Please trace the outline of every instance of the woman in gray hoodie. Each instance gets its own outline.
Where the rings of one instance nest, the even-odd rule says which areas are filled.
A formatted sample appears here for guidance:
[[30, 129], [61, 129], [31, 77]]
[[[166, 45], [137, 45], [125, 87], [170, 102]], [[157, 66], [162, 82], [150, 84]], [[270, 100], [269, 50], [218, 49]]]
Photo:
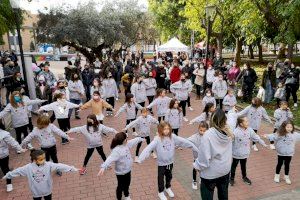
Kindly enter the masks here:
[[201, 144], [199, 148], [198, 158], [194, 161], [194, 168], [200, 171], [201, 183], [200, 189], [201, 193], [202, 200], [213, 200], [213, 196], [215, 187], [217, 187], [218, 195], [218, 199], [228, 200], [228, 195], [229, 175], [231, 167], [232, 157], [232, 141], [233, 135], [229, 128], [226, 124], [227, 119], [224, 111], [218, 108], [212, 115], [211, 120], [210, 129], [206, 131], [202, 138]]

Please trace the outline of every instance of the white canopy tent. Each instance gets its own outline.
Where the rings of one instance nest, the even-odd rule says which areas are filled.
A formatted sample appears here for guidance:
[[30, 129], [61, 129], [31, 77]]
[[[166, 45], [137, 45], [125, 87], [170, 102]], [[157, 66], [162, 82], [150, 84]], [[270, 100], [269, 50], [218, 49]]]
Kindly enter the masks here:
[[157, 48], [157, 52], [188, 52], [190, 51], [189, 47], [180, 42], [177, 38], [173, 37], [175, 38], [173, 38], [166, 43], [158, 47]]

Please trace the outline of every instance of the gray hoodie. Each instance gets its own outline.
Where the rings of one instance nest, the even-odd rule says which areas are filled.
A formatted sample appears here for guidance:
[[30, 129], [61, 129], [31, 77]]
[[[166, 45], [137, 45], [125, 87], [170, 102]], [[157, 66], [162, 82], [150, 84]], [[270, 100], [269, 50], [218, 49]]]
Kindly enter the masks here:
[[225, 96], [227, 92], [227, 84], [225, 80], [219, 81], [221, 80], [215, 80], [217, 81], [213, 82], [212, 89], [213, 94], [214, 92], [214, 97], [217, 99], [223, 99]]
[[266, 137], [271, 141], [274, 141], [277, 153], [280, 156], [293, 156], [295, 152], [295, 146], [296, 142], [300, 141], [300, 133], [295, 132], [293, 133], [289, 133], [284, 136], [281, 136], [276, 133], [272, 134], [270, 134]]
[[[201, 142], [203, 135], [202, 135], [198, 132], [194, 134], [188, 138], [186, 139], [189, 140], [191, 142], [199, 149], [199, 148], [201, 144]], [[194, 152], [194, 159], [196, 159], [198, 155], [199, 154], [195, 154]]]
[[141, 103], [146, 101], [147, 99], [146, 90], [146, 86], [144, 82], [138, 83], [137, 82], [135, 83], [131, 86], [131, 92], [134, 96], [136, 103]]
[[116, 82], [113, 78], [109, 78], [111, 79], [104, 79], [102, 83], [102, 85], [104, 93], [102, 94], [102, 98], [109, 98], [111, 97], [118, 98], [119, 94], [118, 96], [118, 90]]
[[209, 83], [213, 83], [214, 82], [216, 78], [215, 77], [215, 70], [213, 69], [207, 69], [207, 76], [206, 74], [207, 78], [207, 82]]
[[193, 143], [186, 139], [175, 135], [173, 133], [171, 137], [165, 137], [161, 138], [160, 136], [155, 136], [153, 140], [143, 151], [139, 157], [139, 162], [143, 162], [145, 159], [149, 157], [152, 151], [155, 151], [157, 154], [157, 162], [158, 166], [166, 166], [171, 164], [174, 163], [175, 150], [175, 146], [179, 146], [185, 148], [192, 148], [194, 154], [198, 154], [198, 149]]
[[272, 122], [267, 113], [265, 109], [261, 106], [257, 108], [256, 108], [251, 105], [250, 105], [245, 108], [245, 109], [238, 113], [239, 116], [245, 116], [248, 118], [249, 122], [251, 128], [255, 130], [259, 130], [261, 124], [262, 118], [266, 119], [269, 123], [273, 123]]
[[[80, 96], [85, 94], [85, 91], [82, 81], [80, 80], [73, 82], [71, 79], [68, 83], [68, 88], [70, 92], [70, 99], [81, 100], [82, 98], [82, 96]], [[80, 92], [79, 94], [77, 91], [78, 89]]]
[[2, 159], [8, 156], [9, 156], [9, 146], [10, 146], [17, 150], [17, 151], [21, 151], [22, 149], [22, 148], [15, 139], [11, 136], [9, 132], [5, 131], [0, 129], [0, 159]]
[[135, 102], [129, 104], [127, 103], [126, 103], [122, 106], [121, 106], [115, 116], [117, 117], [118, 116], [123, 112], [126, 112], [126, 118], [127, 120], [131, 120], [136, 118], [136, 108], [140, 110], [143, 108], [142, 106]]
[[238, 114], [235, 109], [232, 109], [228, 111], [227, 116], [227, 123], [230, 128], [233, 133], [235, 129], [237, 124]]
[[184, 101], [188, 99], [189, 94], [192, 90], [192, 86], [191, 81], [185, 80], [187, 81], [183, 82], [181, 80], [174, 83], [170, 86], [170, 91], [174, 94], [176, 99], [180, 101]]
[[207, 123], [208, 124], [210, 124], [211, 114], [209, 111], [208, 116], [207, 118], [207, 114], [204, 112], [202, 113], [197, 117], [191, 120], [190, 123], [190, 124], [199, 123], [203, 121]]
[[283, 110], [279, 108], [275, 110], [274, 115], [275, 121], [276, 119], [274, 127], [277, 129], [279, 128], [284, 121], [291, 120], [293, 119], [293, 115], [291, 111], [289, 110]]
[[9, 103], [4, 109], [4, 110], [0, 112], [0, 119], [1, 119], [8, 116], [9, 112], [11, 114], [12, 120], [12, 124], [13, 128], [16, 128], [24, 126], [28, 124], [29, 123], [28, 110], [28, 106], [31, 105], [39, 104], [45, 102], [45, 100], [41, 100], [37, 99], [35, 100], [31, 100], [24, 102], [24, 106], [19, 107], [15, 108]]
[[55, 113], [55, 117], [58, 119], [63, 119], [68, 118], [69, 110], [74, 108], [78, 108], [79, 106], [79, 105], [69, 102], [65, 100], [57, 100], [57, 101], [50, 104], [45, 105], [41, 107], [40, 106], [40, 110], [49, 111], [53, 111]]
[[150, 131], [152, 123], [153, 124], [157, 124], [158, 126], [159, 122], [156, 119], [149, 115], [145, 116], [147, 117], [140, 116], [135, 120], [133, 121], [124, 128], [127, 130], [133, 127], [137, 128], [136, 129], [137, 134], [138, 133], [140, 137], [143, 137], [150, 136], [151, 130]]
[[145, 83], [146, 87], [146, 95], [149, 96], [155, 96], [156, 92], [157, 84], [155, 79], [153, 78], [145, 78], [143, 82]]
[[103, 146], [102, 135], [103, 133], [107, 134], [111, 133], [116, 134], [117, 132], [115, 129], [99, 124], [98, 129], [98, 131], [94, 131], [94, 128], [92, 127], [89, 128], [89, 132], [86, 125], [78, 127], [71, 128], [68, 132], [69, 133], [79, 133], [83, 134], [86, 140], [87, 146], [87, 148], [95, 148], [101, 146]]
[[167, 113], [165, 117], [165, 121], [169, 123], [171, 125], [172, 129], [179, 129], [182, 125], [183, 115], [182, 111], [180, 111], [177, 109], [168, 109]]
[[227, 94], [224, 98], [223, 101], [223, 103], [225, 111], [228, 111], [232, 109], [237, 103], [236, 97], [234, 96], [235, 95], [231, 96]]
[[194, 168], [200, 170], [200, 177], [207, 179], [213, 179], [221, 177], [228, 174], [230, 172], [232, 159], [232, 139], [226, 135], [220, 132], [216, 128], [211, 128], [206, 131], [202, 138], [201, 144], [199, 148], [199, 152], [198, 157], [193, 164]]
[[211, 96], [207, 97], [209, 96], [204, 96], [203, 100], [202, 98], [202, 103], [203, 107], [205, 107], [207, 103], [213, 103], [214, 105], [215, 106], [216, 106], [216, 102], [215, 97]]
[[60, 129], [53, 124], [49, 124], [49, 126], [45, 128], [41, 129], [38, 129], [36, 126], [33, 130], [22, 142], [21, 146], [24, 146], [28, 144], [33, 138], [37, 138], [41, 147], [44, 148], [49, 148], [54, 146], [55, 144], [56, 146], [56, 141], [55, 137], [53, 133], [54, 133], [66, 139], [68, 139], [68, 135], [65, 133]]
[[158, 117], [162, 117], [165, 116], [169, 108], [169, 105], [172, 98], [166, 96], [164, 97], [158, 97], [147, 106], [148, 109], [154, 107], [152, 106], [157, 106], [157, 115]]
[[130, 149], [135, 146], [139, 143], [144, 141], [144, 139], [139, 137], [133, 139], [128, 141], [127, 144], [123, 145], [119, 145], [114, 148], [111, 153], [106, 160], [101, 166], [101, 168], [106, 169], [108, 169], [113, 162], [115, 162], [115, 173], [118, 175], [122, 175], [126, 174], [132, 170], [132, 166], [133, 162], [131, 154]]
[[38, 166], [37, 164], [33, 162], [9, 172], [2, 178], [5, 179], [11, 179], [15, 177], [22, 176], [26, 176], [28, 179], [28, 183], [34, 198], [46, 196], [50, 195], [52, 192], [52, 186], [53, 182], [52, 179], [51, 172], [58, 171], [67, 172], [76, 171], [78, 170], [74, 167], [59, 163], [46, 162], [42, 165]]
[[233, 158], [240, 159], [244, 159], [249, 157], [250, 153], [251, 141], [254, 142], [258, 142], [265, 147], [267, 146], [263, 140], [254, 132], [252, 128], [242, 129], [244, 128], [238, 127], [234, 130], [234, 137], [233, 144], [232, 148]]

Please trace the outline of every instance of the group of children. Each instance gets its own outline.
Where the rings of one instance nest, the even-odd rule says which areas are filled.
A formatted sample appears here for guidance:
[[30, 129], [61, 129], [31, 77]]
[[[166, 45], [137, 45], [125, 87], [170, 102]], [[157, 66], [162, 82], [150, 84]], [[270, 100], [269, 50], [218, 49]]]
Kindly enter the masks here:
[[[236, 101], [233, 89], [228, 89], [221, 76], [212, 84], [212, 90], [207, 89], [202, 102], [204, 107], [203, 113], [196, 118], [190, 121], [190, 124], [199, 123], [197, 132], [188, 138], [178, 137], [183, 121], [188, 121], [185, 108], [191, 89], [190, 83], [186, 81], [183, 75], [180, 81], [170, 87], [176, 98], [167, 97], [165, 89], [157, 89], [155, 100], [151, 79], [143, 83], [143, 77], [137, 77], [137, 81], [132, 86], [132, 93], [126, 93], [125, 102], [116, 113], [115, 117], [119, 116], [122, 112], [126, 112], [126, 126], [121, 133], [112, 128], [103, 125], [103, 109], [108, 109], [109, 114], [114, 111], [113, 106], [102, 100], [101, 95], [98, 90], [93, 92], [92, 99], [82, 106], [67, 101], [64, 94], [60, 93], [56, 94], [54, 102], [40, 107], [39, 111], [53, 111], [58, 121], [59, 128], [52, 124], [47, 114], [41, 113], [38, 118], [36, 127], [28, 134], [27, 126], [29, 122], [28, 105], [39, 104], [45, 102], [40, 100], [22, 100], [22, 95], [18, 92], [12, 92], [10, 103], [0, 114], [0, 118], [4, 118], [8, 112], [12, 115], [12, 120], [17, 136], [17, 142], [5, 130], [0, 130], [0, 158], [1, 168], [7, 180], [7, 192], [13, 191], [10, 179], [19, 176], [27, 176], [30, 188], [33, 194], [34, 199], [51, 199], [52, 189], [52, 183], [51, 172], [54, 171], [61, 176], [62, 172], [77, 171], [76, 167], [58, 164], [55, 134], [61, 137], [65, 142], [74, 140], [69, 135], [73, 133], [80, 133], [85, 137], [87, 150], [82, 167], [78, 172], [83, 176], [87, 171], [86, 166], [95, 149], [104, 161], [97, 175], [101, 175], [115, 163], [115, 171], [118, 182], [116, 194], [118, 200], [124, 195], [126, 200], [130, 199], [129, 190], [133, 162], [141, 163], [152, 154], [153, 158], [157, 159], [158, 171], [158, 197], [162, 200], [166, 200], [165, 191], [169, 197], [175, 197], [171, 188], [172, 172], [176, 148], [191, 148], [195, 161], [198, 156], [202, 138], [210, 128], [211, 115], [218, 109], [223, 109], [227, 114], [227, 124], [233, 133], [232, 140], [232, 160], [230, 180], [231, 186], [235, 184], [235, 175], [236, 167], [240, 162], [243, 180], [247, 184], [251, 185], [251, 181], [247, 176], [246, 167], [247, 159], [250, 155], [251, 141], [253, 150], [258, 152], [256, 141], [265, 147], [267, 146], [257, 133], [260, 128], [262, 118], [272, 123], [263, 107], [260, 99], [254, 98], [251, 105], [239, 112], [235, 109]], [[287, 184], [292, 184], [289, 175], [289, 167], [295, 148], [295, 142], [300, 139], [300, 134], [294, 132], [294, 126], [292, 122], [293, 115], [289, 109], [287, 102], [282, 101], [279, 108], [273, 113], [276, 120], [274, 133], [263, 135], [271, 141], [270, 147], [277, 150], [278, 160], [274, 182], [280, 182], [280, 170], [284, 162], [285, 168], [285, 180]], [[9, 158], [8, 145], [12, 146], [20, 153], [27, 151], [22, 148], [28, 146], [34, 137], [38, 140], [41, 150], [31, 150], [31, 163], [9, 172]], [[80, 107], [79, 111], [84, 109], [91, 108], [93, 112], [87, 118], [86, 125], [70, 128], [69, 110]], [[111, 144], [111, 153], [108, 157], [104, 154], [102, 136], [110, 133], [114, 135]], [[193, 174], [192, 188], [197, 189], [197, 171], [194, 167]], [[157, 135], [151, 140], [152, 124], [157, 125]], [[158, 120], [154, 118], [148, 111], [156, 106]], [[135, 139], [129, 140], [127, 131], [132, 128]], [[143, 141], [147, 142], [147, 147], [139, 154], [140, 148]], [[130, 150], [136, 145], [135, 159], [133, 161]], [[145, 108], [145, 102], [148, 98], [150, 104]], [[136, 115], [140, 109], [141, 115]], [[22, 132], [25, 137], [22, 142]], [[146, 92], [147, 87], [151, 92]]]

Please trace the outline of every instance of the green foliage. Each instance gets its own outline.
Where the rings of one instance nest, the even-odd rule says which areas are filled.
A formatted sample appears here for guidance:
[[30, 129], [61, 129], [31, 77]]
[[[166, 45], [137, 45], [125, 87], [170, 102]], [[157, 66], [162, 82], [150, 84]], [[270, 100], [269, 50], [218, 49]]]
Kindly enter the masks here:
[[10, 4], [9, 0], [2, 0], [0, 4], [0, 35], [2, 35], [10, 30], [13, 30], [15, 27], [15, 18], [14, 13], [10, 5]]

